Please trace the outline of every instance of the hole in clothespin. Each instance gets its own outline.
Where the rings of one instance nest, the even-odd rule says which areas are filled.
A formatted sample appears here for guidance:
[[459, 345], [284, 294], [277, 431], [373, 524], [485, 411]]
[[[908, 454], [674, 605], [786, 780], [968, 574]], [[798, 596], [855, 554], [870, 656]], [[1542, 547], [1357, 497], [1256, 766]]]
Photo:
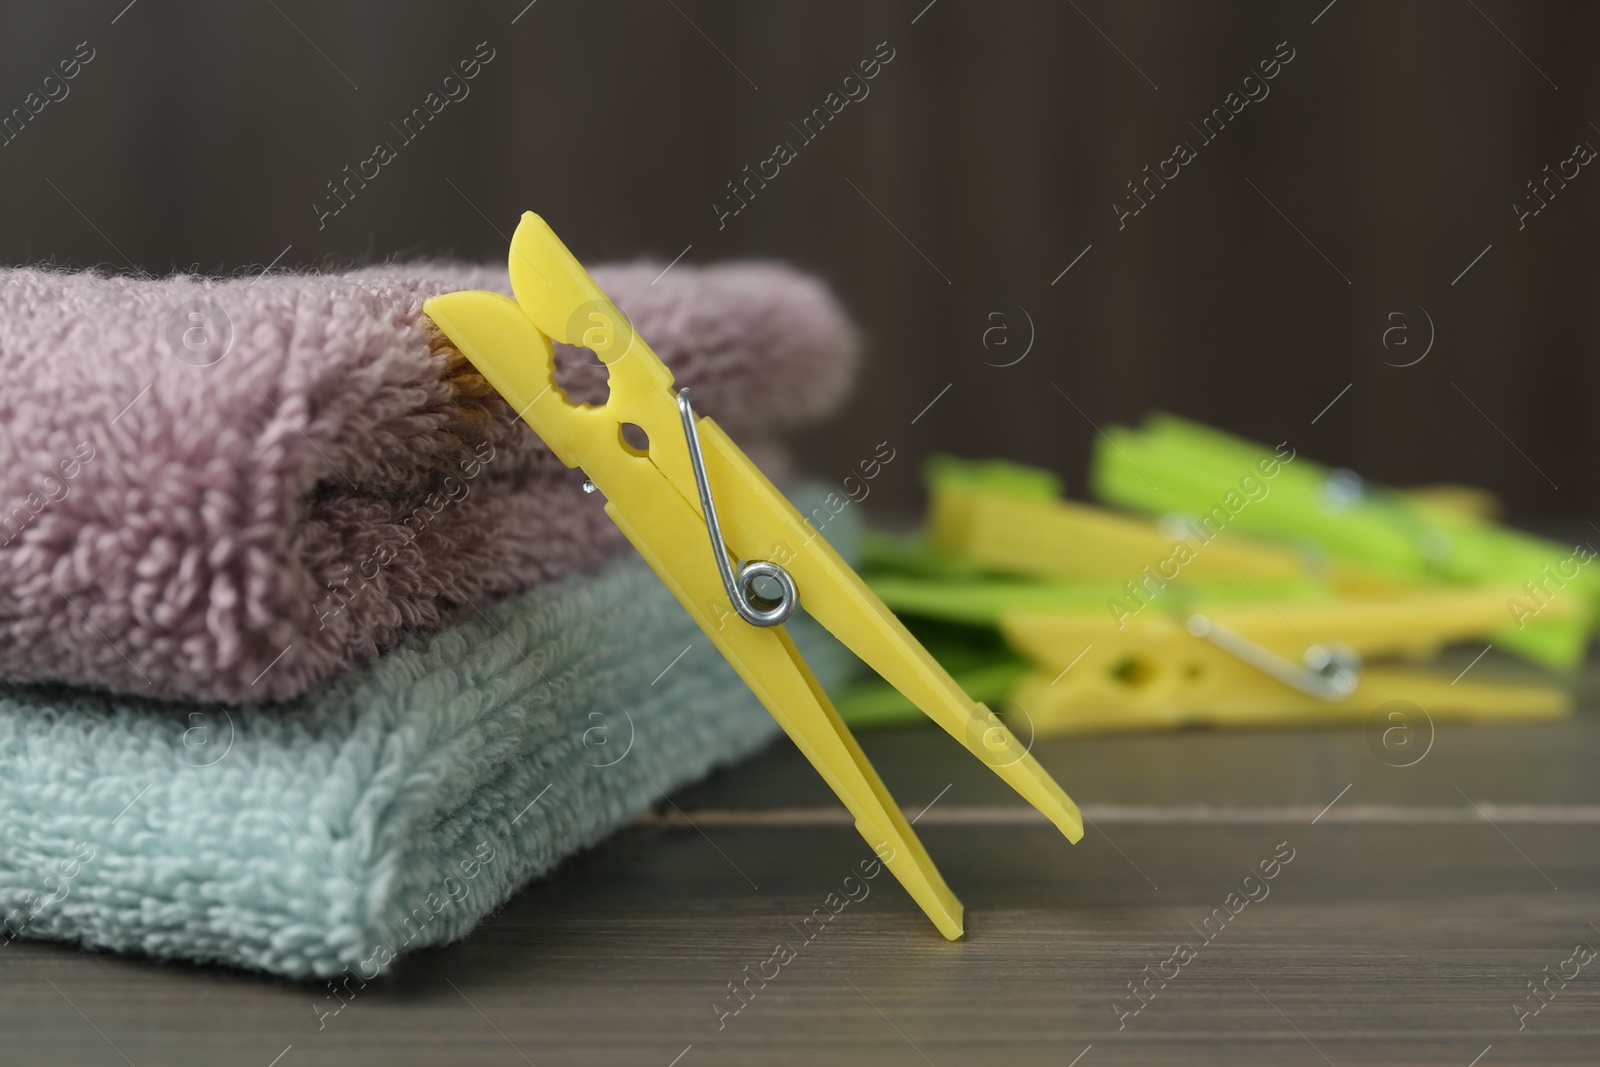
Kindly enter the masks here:
[[636, 337], [630, 320], [608, 300], [586, 302], [573, 311], [568, 321], [566, 335], [572, 343], [557, 343], [554, 347], [554, 375], [556, 388], [574, 403], [603, 404], [609, 399], [608, 366], [624, 358], [633, 347]]
[[1121, 683], [1131, 688], [1140, 688], [1152, 682], [1158, 672], [1152, 663], [1138, 657], [1130, 656], [1118, 662], [1112, 670], [1112, 675]]
[[591, 350], [557, 343], [555, 348], [553, 377], [556, 389], [573, 403], [604, 403], [608, 395], [605, 367]]
[[619, 436], [625, 448], [633, 454], [641, 456], [647, 455], [650, 447], [648, 435], [641, 426], [631, 423], [622, 423], [619, 427]]

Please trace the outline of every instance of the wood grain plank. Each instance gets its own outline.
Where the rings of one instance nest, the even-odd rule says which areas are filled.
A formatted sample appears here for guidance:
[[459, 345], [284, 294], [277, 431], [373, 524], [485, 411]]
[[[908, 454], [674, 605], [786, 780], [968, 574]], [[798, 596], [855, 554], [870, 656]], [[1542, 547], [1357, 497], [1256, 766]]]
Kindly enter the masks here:
[[[1044, 825], [919, 825], [928, 847], [970, 910], [967, 939], [946, 944], [885, 873], [823, 925], [819, 917], [868, 851], [848, 825], [708, 827], [716, 850], [691, 826], [635, 826], [527, 889], [461, 944], [411, 956], [393, 977], [367, 986], [319, 1030], [317, 1010], [334, 1006], [325, 989], [228, 971], [83, 953], [63, 946], [15, 943], [0, 961], [10, 1006], [6, 1062], [123, 1063], [268, 1063], [292, 1044], [280, 1064], [653, 1064], [819, 1063], [1066, 1064], [1092, 1044], [1080, 1067], [1106, 1063], [1439, 1063], [1500, 1062], [1591, 1063], [1600, 1049], [1600, 986], [1586, 970], [1519, 1031], [1513, 1003], [1526, 997], [1525, 977], [1558, 967], [1580, 940], [1600, 947], [1600, 826], [1590, 823], [1342, 823], [1115, 823], [1072, 847]], [[1436, 753], [1404, 773], [1377, 763], [1360, 738], [1325, 732], [1109, 740], [1040, 749], [1055, 771], [1080, 770], [1093, 795], [1304, 805], [1356, 782], [1345, 798], [1464, 806], [1451, 780], [1501, 801], [1590, 802], [1598, 720], [1585, 718], [1552, 727], [1441, 731]], [[795, 753], [781, 748], [675, 799], [692, 816], [705, 803], [823, 802]], [[903, 795], [932, 794], [967, 768], [931, 734], [901, 732], [868, 738], [868, 748]], [[1295, 852], [1260, 900], [1231, 915], [1226, 898], [1283, 841]], [[1126, 984], [1163, 971], [1180, 941], [1197, 952], [1137, 1015], [1118, 1018], [1136, 1003]], [[753, 972], [778, 972], [770, 981], [751, 980], [748, 1006], [720, 1022], [712, 1004]], [[976, 799], [1003, 801], [981, 775], [961, 778]], [[795, 953], [787, 965], [766, 964], [780, 942]]]

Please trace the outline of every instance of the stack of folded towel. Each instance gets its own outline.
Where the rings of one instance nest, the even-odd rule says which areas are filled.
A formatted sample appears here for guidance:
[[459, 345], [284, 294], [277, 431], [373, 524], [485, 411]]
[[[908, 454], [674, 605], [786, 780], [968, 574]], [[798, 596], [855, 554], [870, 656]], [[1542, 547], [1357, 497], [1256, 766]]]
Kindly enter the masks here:
[[[375, 975], [404, 951], [457, 938], [530, 878], [599, 839], [674, 788], [769, 741], [773, 723], [591, 498], [420, 312], [424, 298], [465, 287], [509, 290], [503, 271], [423, 264], [334, 275], [152, 280], [30, 270], [0, 271], [0, 948], [17, 935], [254, 967], [292, 976]], [[853, 373], [854, 332], [822, 286], [779, 265], [742, 264], [716, 268], [625, 266], [593, 272], [697, 402], [774, 474], [782, 464], [769, 433], [828, 412], [842, 397]], [[557, 380], [576, 401], [604, 402], [605, 370], [589, 353], [560, 346]], [[790, 625], [824, 685], [843, 677], [848, 656], [805, 619]]]

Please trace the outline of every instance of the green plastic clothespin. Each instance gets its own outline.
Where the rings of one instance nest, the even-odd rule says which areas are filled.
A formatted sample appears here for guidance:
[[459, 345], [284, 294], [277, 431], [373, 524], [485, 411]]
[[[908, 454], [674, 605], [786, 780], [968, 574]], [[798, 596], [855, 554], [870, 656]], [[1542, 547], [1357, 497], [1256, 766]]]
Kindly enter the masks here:
[[[1224, 531], [1279, 540], [1324, 553], [1329, 560], [1366, 569], [1398, 584], [1444, 584], [1504, 587], [1507, 599], [1507, 628], [1493, 635], [1494, 643], [1551, 667], [1570, 669], [1582, 662], [1600, 604], [1600, 567], [1587, 566], [1596, 555], [1586, 544], [1571, 547], [1438, 507], [1299, 456], [1288, 443], [1274, 448], [1248, 442], [1168, 414], [1150, 416], [1141, 428], [1108, 427], [1091, 460], [1091, 487], [1102, 500], [1152, 514], [1175, 515], [1205, 536], [1228, 538]], [[1553, 597], [1580, 598], [1587, 606], [1575, 618], [1538, 617]]]

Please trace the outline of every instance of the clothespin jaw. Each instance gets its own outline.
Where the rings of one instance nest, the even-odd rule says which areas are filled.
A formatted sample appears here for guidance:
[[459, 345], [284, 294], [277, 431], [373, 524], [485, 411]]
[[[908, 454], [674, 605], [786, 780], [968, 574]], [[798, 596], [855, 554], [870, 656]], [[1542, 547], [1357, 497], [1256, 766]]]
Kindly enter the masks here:
[[[673, 376], [541, 218], [527, 212], [513, 237], [509, 264], [515, 300], [484, 292], [451, 293], [429, 300], [423, 308], [565, 464], [582, 468], [605, 499], [608, 514], [851, 811], [861, 834], [948, 939], [962, 936], [964, 912], [784, 630], [781, 621], [802, 597], [809, 613], [879, 674], [1001, 776], [1075, 842], [1084, 833], [1078, 808], [996, 716], [972, 700], [716, 424], [694, 413], [687, 390], [673, 394]], [[602, 405], [575, 404], [555, 382], [552, 338], [593, 349], [608, 367], [609, 399]], [[635, 448], [622, 434], [630, 422], [646, 431], [649, 445]], [[765, 576], [783, 587], [775, 602], [762, 597], [755, 582]]]

